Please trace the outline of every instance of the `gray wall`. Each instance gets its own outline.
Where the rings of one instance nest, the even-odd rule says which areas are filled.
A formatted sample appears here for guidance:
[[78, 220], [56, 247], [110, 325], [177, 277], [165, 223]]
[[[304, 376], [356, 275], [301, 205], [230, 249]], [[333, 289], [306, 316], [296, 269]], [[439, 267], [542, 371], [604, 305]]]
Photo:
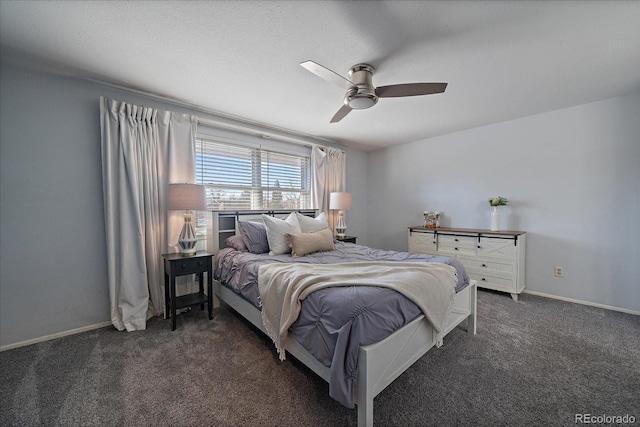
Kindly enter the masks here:
[[[129, 92], [77, 79], [55, 76], [2, 65], [0, 75], [0, 347], [110, 321], [108, 286], [106, 279], [106, 257], [102, 189], [99, 112], [99, 96], [104, 96], [172, 111], [195, 114], [207, 118], [205, 114]], [[350, 231], [364, 234], [366, 227], [366, 168], [366, 153], [346, 148], [349, 174], [348, 190], [356, 194], [351, 218], [360, 218], [361, 222], [352, 221]]]
[[[533, 291], [636, 311], [640, 311], [640, 93], [628, 95], [380, 150], [368, 155], [368, 245], [397, 250], [407, 250], [407, 226], [422, 224], [422, 211], [427, 210], [445, 211], [442, 225], [469, 228], [490, 228], [490, 209], [487, 198], [499, 195], [510, 199], [509, 206], [501, 208], [503, 228], [528, 231], [525, 287]], [[564, 278], [554, 278], [553, 266], [564, 266]]]
[[104, 226], [103, 216], [98, 102], [89, 85], [78, 85], [68, 80], [36, 76], [23, 70], [2, 67], [0, 74], [0, 236], [0, 344], [4, 345], [110, 320], [106, 276]]

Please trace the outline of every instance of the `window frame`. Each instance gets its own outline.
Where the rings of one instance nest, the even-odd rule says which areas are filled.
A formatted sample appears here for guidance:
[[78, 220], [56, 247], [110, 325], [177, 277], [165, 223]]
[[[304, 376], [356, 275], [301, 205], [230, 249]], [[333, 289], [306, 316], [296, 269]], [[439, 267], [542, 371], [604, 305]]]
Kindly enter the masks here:
[[[214, 135], [198, 134], [195, 141], [195, 177], [196, 183], [205, 185], [207, 197], [207, 211], [240, 211], [289, 210], [312, 209], [311, 190], [311, 147], [294, 145], [289, 151], [285, 147], [293, 144], [273, 146], [267, 142], [259, 144], [231, 139]], [[238, 154], [238, 162], [250, 160], [250, 173], [236, 170], [238, 183], [211, 183], [210, 179], [214, 179], [216, 166], [208, 166], [212, 169], [207, 173], [204, 162], [205, 147], [207, 143], [228, 149], [233, 154]], [[210, 200], [211, 193], [227, 191], [249, 191], [249, 201], [245, 200], [235, 204], [229, 203], [230, 199], [223, 201], [228, 206], [214, 206], [221, 201]], [[287, 203], [274, 203], [273, 196], [278, 193], [281, 197], [289, 195]], [[281, 180], [289, 180], [290, 186], [273, 186]], [[210, 151], [211, 156], [218, 156], [214, 146]], [[223, 164], [224, 160], [210, 162], [210, 164]], [[246, 181], [250, 174], [250, 186]], [[241, 157], [249, 152], [251, 156]], [[210, 173], [209, 181], [205, 176]], [[225, 149], [219, 149], [221, 154]], [[241, 182], [244, 176], [245, 182]]]

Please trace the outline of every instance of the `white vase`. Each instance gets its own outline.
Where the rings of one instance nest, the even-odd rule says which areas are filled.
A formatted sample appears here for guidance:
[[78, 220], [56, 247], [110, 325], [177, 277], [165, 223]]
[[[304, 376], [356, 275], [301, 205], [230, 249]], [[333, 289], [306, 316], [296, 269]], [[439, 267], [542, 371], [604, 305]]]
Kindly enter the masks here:
[[499, 231], [500, 227], [500, 218], [497, 206], [493, 206], [493, 211], [491, 215], [491, 230], [494, 231]]

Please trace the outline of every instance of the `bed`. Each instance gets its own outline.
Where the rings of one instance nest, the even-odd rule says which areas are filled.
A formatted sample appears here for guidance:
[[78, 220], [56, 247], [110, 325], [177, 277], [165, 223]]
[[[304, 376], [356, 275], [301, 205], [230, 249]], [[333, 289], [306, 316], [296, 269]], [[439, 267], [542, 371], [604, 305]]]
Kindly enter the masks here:
[[[455, 286], [455, 295], [452, 300], [451, 309], [438, 332], [416, 305], [404, 302], [405, 297], [392, 289], [373, 288], [369, 286], [353, 286], [348, 290], [356, 299], [351, 304], [355, 306], [370, 297], [366, 292], [378, 292], [377, 300], [383, 300], [390, 308], [375, 308], [384, 311], [402, 305], [400, 318], [390, 330], [363, 334], [369, 336], [381, 336], [375, 342], [359, 341], [364, 344], [346, 350], [340, 346], [340, 342], [356, 341], [361, 336], [354, 335], [345, 340], [337, 334], [336, 343], [327, 344], [328, 338], [324, 336], [321, 346], [310, 344], [305, 335], [304, 319], [316, 316], [312, 311], [315, 304], [333, 307], [324, 303], [336, 292], [347, 292], [345, 287], [323, 289], [309, 294], [302, 303], [300, 318], [291, 327], [289, 337], [284, 343], [284, 350], [304, 364], [329, 383], [331, 396], [347, 407], [357, 406], [359, 426], [373, 426], [373, 399], [377, 395], [453, 329], [466, 320], [467, 332], [476, 334], [476, 282], [468, 278], [457, 261], [447, 258], [401, 252], [384, 251], [350, 243], [333, 242], [336, 250], [305, 254], [296, 258], [286, 253], [256, 254], [237, 248], [226, 247], [232, 236], [240, 236], [240, 226], [245, 227], [247, 223], [287, 216], [289, 211], [247, 212], [213, 212], [213, 233], [208, 240], [211, 244], [207, 248], [215, 253], [214, 294], [265, 333], [269, 334], [263, 322], [258, 286], [248, 284], [256, 281], [261, 265], [271, 264], [262, 271], [281, 263], [280, 267], [287, 268], [306, 263], [310, 266], [318, 262], [324, 264], [342, 264], [372, 259], [377, 262], [422, 265], [423, 261], [449, 265], [461, 278]], [[297, 215], [313, 218], [316, 211], [298, 211]], [[340, 363], [330, 360], [334, 352], [341, 357]], [[364, 329], [369, 324], [364, 321], [356, 330]], [[347, 334], [363, 333], [349, 330]], [[354, 347], [353, 343], [342, 346]], [[311, 313], [307, 317], [305, 310]]]

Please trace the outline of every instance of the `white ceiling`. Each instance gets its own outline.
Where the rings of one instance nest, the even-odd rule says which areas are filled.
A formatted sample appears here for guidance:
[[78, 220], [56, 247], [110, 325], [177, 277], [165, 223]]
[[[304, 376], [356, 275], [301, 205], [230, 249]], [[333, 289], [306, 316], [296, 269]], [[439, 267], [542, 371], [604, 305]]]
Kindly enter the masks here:
[[[366, 151], [589, 102], [640, 90], [640, 1], [398, 1], [382, 2], [280, 1], [152, 2], [0, 1], [0, 39], [3, 61], [112, 83], [174, 99], [226, 114], [337, 141]], [[371, 109], [352, 112], [338, 124], [328, 122], [342, 104], [344, 90], [319, 78], [297, 65], [309, 58], [345, 76], [349, 67], [364, 61], [377, 67], [374, 85], [419, 82], [449, 82], [444, 94], [382, 100]]]

